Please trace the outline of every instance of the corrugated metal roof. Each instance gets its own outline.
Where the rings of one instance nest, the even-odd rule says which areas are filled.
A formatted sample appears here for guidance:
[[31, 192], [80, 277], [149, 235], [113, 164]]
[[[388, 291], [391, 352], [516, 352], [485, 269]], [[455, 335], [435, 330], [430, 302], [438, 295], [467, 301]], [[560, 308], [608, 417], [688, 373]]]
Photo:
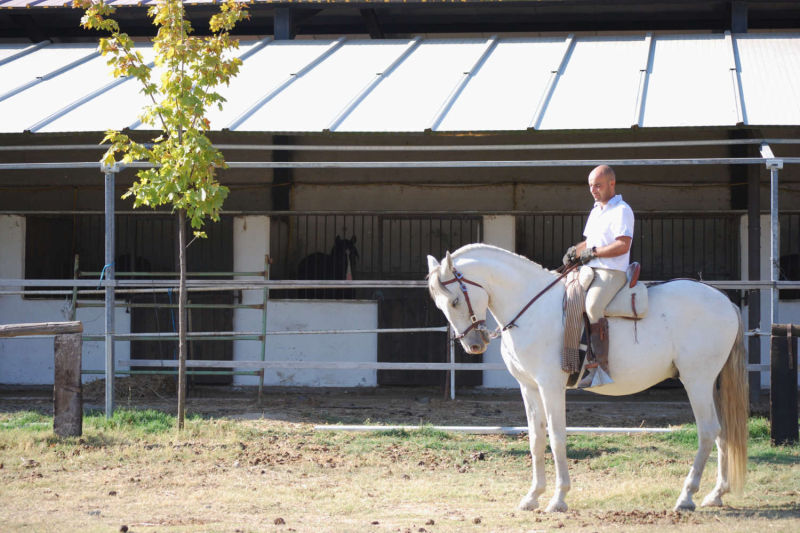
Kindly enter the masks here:
[[[210, 110], [210, 119], [214, 130], [285, 132], [391, 132], [517, 130], [530, 128], [555, 130], [660, 127], [755, 125], [800, 125], [800, 35], [790, 34], [696, 35], [446, 39], [247, 41], [237, 52], [244, 60], [240, 75], [220, 91], [228, 101], [223, 111]], [[110, 128], [141, 127], [136, 120], [145, 101], [135, 81], [115, 80], [92, 44], [3, 45], [0, 51], [0, 132], [40, 131], [45, 132], [99, 131]]]

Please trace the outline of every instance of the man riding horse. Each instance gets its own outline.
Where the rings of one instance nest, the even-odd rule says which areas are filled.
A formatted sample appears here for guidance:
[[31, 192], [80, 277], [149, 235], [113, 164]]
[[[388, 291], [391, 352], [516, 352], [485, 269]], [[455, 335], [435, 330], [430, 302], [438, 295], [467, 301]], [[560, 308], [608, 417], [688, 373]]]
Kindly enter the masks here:
[[565, 266], [578, 261], [593, 268], [594, 278], [586, 293], [586, 312], [590, 325], [589, 337], [594, 359], [587, 364], [588, 372], [577, 387], [584, 388], [591, 386], [599, 365], [607, 373], [608, 365], [608, 323], [604, 315], [605, 308], [626, 282], [626, 271], [630, 262], [630, 251], [634, 228], [634, 215], [632, 209], [615, 190], [615, 173], [609, 165], [600, 165], [592, 170], [588, 177], [590, 192], [595, 201], [584, 230], [585, 240], [569, 248], [563, 258]]

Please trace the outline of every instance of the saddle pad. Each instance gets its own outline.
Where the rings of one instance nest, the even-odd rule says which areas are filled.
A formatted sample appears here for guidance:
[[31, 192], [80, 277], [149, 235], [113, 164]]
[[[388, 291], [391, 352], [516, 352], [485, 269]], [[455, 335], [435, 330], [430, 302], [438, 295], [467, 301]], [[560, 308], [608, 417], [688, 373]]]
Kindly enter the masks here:
[[[626, 285], [620, 290], [608, 305], [604, 314], [608, 317], [619, 317], [640, 319], [646, 317], [649, 307], [647, 288], [643, 283], [637, 283], [632, 289]], [[633, 309], [632, 302], [634, 302], [635, 310]]]

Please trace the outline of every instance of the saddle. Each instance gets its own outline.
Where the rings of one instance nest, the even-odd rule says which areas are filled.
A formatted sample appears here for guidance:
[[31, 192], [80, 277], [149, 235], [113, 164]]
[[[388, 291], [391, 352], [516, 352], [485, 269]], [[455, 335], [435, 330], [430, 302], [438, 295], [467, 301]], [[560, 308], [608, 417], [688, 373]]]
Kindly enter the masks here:
[[[627, 282], [611, 301], [606, 308], [604, 315], [608, 317], [627, 318], [637, 320], [647, 317], [649, 307], [647, 287], [643, 284], [638, 283], [641, 267], [638, 261], [630, 264], [627, 270]], [[591, 284], [594, 278], [594, 273], [591, 267], [585, 265], [579, 270], [578, 279], [585, 292]]]
[[[586, 370], [584, 362], [589, 343], [587, 331], [589, 331], [588, 320], [584, 312], [585, 293], [594, 279], [594, 272], [591, 267], [583, 266], [578, 272], [570, 275], [565, 281], [566, 288], [564, 300], [564, 346], [562, 354], [562, 370], [570, 375], [567, 384], [567, 388], [575, 388]], [[648, 314], [648, 301], [647, 286], [638, 282], [641, 266], [637, 263], [632, 263], [627, 270], [627, 283], [618, 292], [606, 308], [605, 316], [631, 319], [637, 322]]]

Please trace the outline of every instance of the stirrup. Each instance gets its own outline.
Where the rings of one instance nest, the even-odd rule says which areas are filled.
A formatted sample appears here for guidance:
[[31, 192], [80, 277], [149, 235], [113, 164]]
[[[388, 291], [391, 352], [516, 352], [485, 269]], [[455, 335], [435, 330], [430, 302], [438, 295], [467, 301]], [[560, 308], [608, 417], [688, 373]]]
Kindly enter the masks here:
[[588, 368], [583, 378], [578, 384], [576, 388], [581, 389], [588, 389], [600, 386], [614, 383], [612, 378], [599, 366], [592, 368]]

